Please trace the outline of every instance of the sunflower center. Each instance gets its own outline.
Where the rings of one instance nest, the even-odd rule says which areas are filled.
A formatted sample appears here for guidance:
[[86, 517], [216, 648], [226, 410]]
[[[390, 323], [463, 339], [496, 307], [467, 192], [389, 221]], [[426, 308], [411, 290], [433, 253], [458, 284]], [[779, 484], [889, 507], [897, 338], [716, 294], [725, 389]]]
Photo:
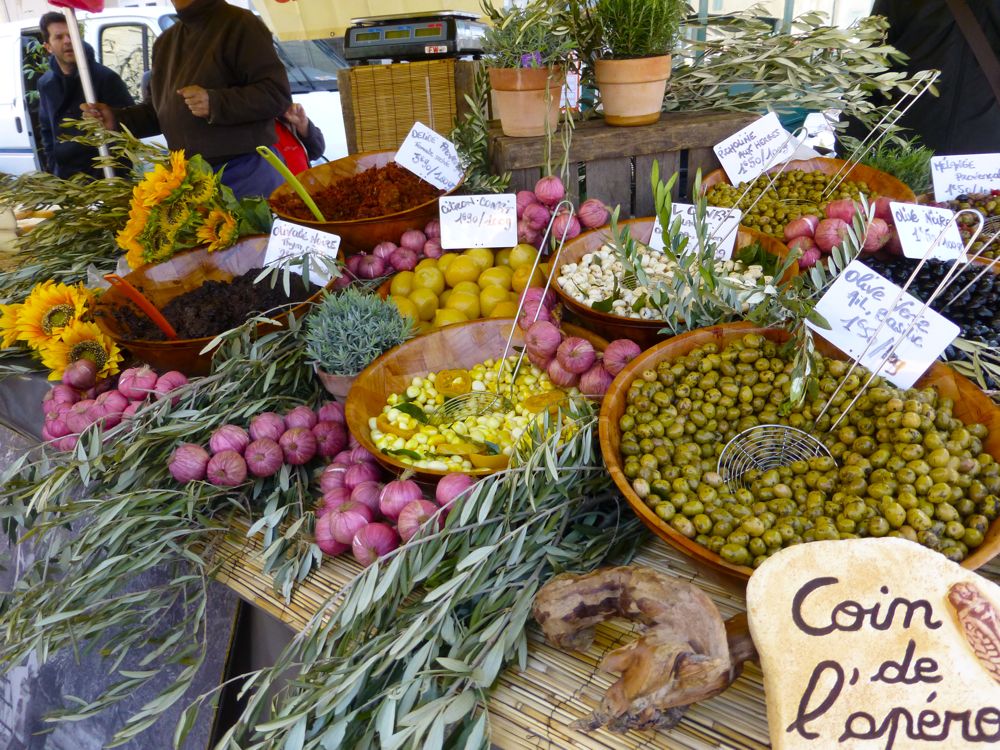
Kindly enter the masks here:
[[68, 304], [61, 304], [52, 307], [46, 311], [42, 319], [41, 324], [42, 329], [47, 335], [51, 335], [55, 328], [59, 328], [65, 326], [73, 320], [75, 312], [74, 307]]
[[83, 359], [88, 359], [95, 363], [99, 371], [105, 366], [108, 360], [108, 355], [104, 348], [99, 342], [92, 340], [86, 340], [78, 343], [73, 346], [69, 355], [69, 362], [73, 362]]

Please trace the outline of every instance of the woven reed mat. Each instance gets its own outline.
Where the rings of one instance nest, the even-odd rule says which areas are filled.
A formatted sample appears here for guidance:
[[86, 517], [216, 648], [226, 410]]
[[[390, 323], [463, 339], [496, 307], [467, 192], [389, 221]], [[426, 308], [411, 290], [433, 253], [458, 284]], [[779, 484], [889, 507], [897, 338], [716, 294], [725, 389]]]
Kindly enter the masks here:
[[[521, 673], [515, 666], [504, 671], [491, 692], [490, 706], [492, 746], [506, 750], [628, 750], [724, 748], [755, 749], [769, 747], [762, 677], [756, 665], [747, 665], [742, 676], [725, 693], [691, 708], [676, 728], [666, 731], [617, 734], [602, 730], [587, 734], [571, 728], [572, 722], [589, 714], [616, 677], [597, 668], [604, 654], [629, 640], [639, 628], [626, 620], [613, 620], [598, 627], [595, 641], [586, 652], [563, 652], [547, 645], [536, 626], [529, 627], [529, 654], [527, 670]], [[243, 538], [247, 527], [236, 527], [216, 551], [221, 566], [217, 578], [249, 602], [273, 614], [294, 629], [301, 629], [323, 603], [361, 570], [353, 560], [343, 556], [327, 561], [296, 588], [288, 605], [272, 592], [271, 579], [261, 571], [259, 534], [253, 541]], [[736, 583], [697, 568], [689, 559], [653, 536], [642, 547], [634, 562], [695, 582], [712, 597], [725, 619], [746, 609], [742, 589]], [[979, 572], [1000, 583], [1000, 557]]]

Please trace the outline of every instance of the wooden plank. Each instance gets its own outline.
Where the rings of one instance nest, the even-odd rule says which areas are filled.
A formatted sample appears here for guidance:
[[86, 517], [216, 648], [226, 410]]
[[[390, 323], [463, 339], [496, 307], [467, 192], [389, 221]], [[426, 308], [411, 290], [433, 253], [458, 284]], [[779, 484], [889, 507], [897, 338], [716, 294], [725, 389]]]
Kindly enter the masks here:
[[471, 109], [465, 97], [473, 97], [476, 72], [479, 62], [469, 61], [457, 61], [455, 65], [455, 107], [456, 111], [455, 118], [456, 124], [462, 122]]
[[344, 123], [347, 147], [349, 153], [357, 153], [357, 134], [355, 122], [355, 116], [352, 93], [351, 68], [342, 68], [337, 72], [338, 86], [342, 108], [342, 115]]
[[630, 157], [617, 157], [606, 159], [600, 159], [588, 162], [585, 166], [586, 174], [586, 198], [598, 198], [604, 203], [613, 207], [620, 202], [622, 206], [620, 216], [624, 218], [632, 216], [631, 200], [632, 166]]
[[700, 167], [703, 179], [710, 172], [718, 168], [720, 164], [712, 148], [700, 148], [698, 149], [692, 149], [688, 152], [687, 179], [684, 188], [684, 195], [690, 200], [696, 172]]
[[[655, 210], [650, 178], [654, 161], [658, 162], [660, 178], [665, 181], [675, 172], [680, 169], [680, 151], [669, 151], [656, 154], [635, 156], [635, 216], [640, 217], [652, 216]], [[672, 198], [676, 200], [679, 195], [680, 179], [672, 189]]]
[[511, 171], [510, 192], [516, 192], [522, 190], [533, 190], [540, 176], [540, 172], [538, 168], [525, 168]]
[[[712, 112], [692, 113], [664, 113], [659, 122], [648, 126], [624, 128], [607, 126], [599, 119], [588, 120], [577, 124], [570, 152], [571, 161], [588, 162], [596, 159], [651, 154], [685, 149], [709, 147], [757, 119], [756, 115], [744, 113]], [[497, 129], [491, 136], [494, 164], [501, 171], [541, 165], [544, 157], [544, 137], [520, 138], [505, 136]]]
[[569, 174], [566, 183], [566, 198], [570, 200], [574, 206], [578, 206], [580, 202], [581, 184], [581, 164], [570, 161], [569, 166]]

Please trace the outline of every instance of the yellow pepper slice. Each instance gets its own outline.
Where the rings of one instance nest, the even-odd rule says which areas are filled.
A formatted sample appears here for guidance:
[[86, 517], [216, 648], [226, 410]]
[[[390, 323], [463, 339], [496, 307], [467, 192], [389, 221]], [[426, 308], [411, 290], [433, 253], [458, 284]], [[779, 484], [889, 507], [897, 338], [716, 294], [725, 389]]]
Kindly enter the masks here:
[[465, 441], [453, 443], [442, 443], [435, 446], [435, 451], [441, 455], [448, 455], [469, 456], [481, 452], [482, 449], [471, 443]]
[[471, 391], [472, 383], [472, 379], [468, 371], [463, 369], [454, 369], [452, 370], [442, 370], [437, 375], [434, 385], [438, 393], [446, 397], [451, 397], [465, 394]]
[[473, 466], [477, 468], [487, 468], [497, 470], [506, 469], [509, 463], [510, 457], [502, 453], [493, 455], [477, 454], [470, 454], [469, 459]]
[[527, 410], [533, 413], [539, 413], [547, 409], [554, 414], [560, 404], [567, 398], [567, 394], [563, 390], [555, 389], [547, 392], [530, 396], [522, 402], [522, 406]]
[[376, 426], [378, 430], [384, 433], [395, 435], [407, 439], [417, 434], [418, 429], [409, 429], [403, 428], [391, 422], [385, 414], [381, 412], [376, 419]]

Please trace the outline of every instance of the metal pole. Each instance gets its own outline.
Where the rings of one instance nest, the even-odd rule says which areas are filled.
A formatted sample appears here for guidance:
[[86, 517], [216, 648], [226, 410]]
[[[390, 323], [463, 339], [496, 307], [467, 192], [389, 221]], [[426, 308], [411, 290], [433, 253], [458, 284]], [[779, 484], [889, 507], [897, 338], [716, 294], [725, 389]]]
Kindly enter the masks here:
[[[77, 62], [77, 66], [86, 102], [92, 104], [97, 103], [95, 92], [90, 74], [86, 51], [80, 33], [74, 9], [66, 6], [64, 12], [67, 18], [67, 23], [72, 45]], [[104, 176], [109, 179], [114, 177], [114, 169], [109, 166], [103, 166]], [[106, 158], [110, 156], [109, 148], [103, 144], [99, 149], [101, 156]]]

